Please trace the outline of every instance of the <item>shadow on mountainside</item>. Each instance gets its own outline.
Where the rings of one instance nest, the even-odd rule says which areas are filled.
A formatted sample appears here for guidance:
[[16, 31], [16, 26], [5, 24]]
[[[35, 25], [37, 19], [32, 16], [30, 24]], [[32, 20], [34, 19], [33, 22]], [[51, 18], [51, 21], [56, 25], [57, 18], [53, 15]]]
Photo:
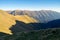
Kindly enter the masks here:
[[60, 26], [60, 19], [55, 20], [51, 21], [46, 24], [48, 28], [59, 28]]
[[[54, 20], [47, 23], [31, 23], [27, 24], [23, 22], [19, 21], [16, 20], [16, 24], [15, 25], [11, 25], [13, 26], [9, 29], [11, 30], [13, 34], [16, 33], [26, 31], [38, 30], [42, 29], [55, 28], [60, 28], [60, 19], [56, 20]], [[0, 33], [0, 34], [4, 34], [5, 33]]]
[[[52, 40], [55, 39], [55, 37], [60, 38], [59, 36], [60, 36], [60, 19], [57, 20], [54, 20], [47, 23], [29, 23], [29, 24], [26, 24], [26, 23], [19, 21], [16, 20], [16, 24], [15, 25], [12, 25], [12, 27], [10, 29], [12, 31], [13, 35], [5, 34], [5, 33], [0, 32], [0, 40], [8, 40], [9, 39], [9, 40], [14, 40], [16, 38], [16, 40], [18, 39], [23, 40], [23, 39], [25, 40], [24, 38], [28, 39], [28, 36], [31, 39], [31, 37], [35, 39], [37, 37], [37, 40], [39, 39], [40, 40], [39, 38], [41, 37], [42, 39], [44, 39], [44, 35], [45, 35], [45, 38], [47, 40], [48, 39], [49, 40], [49, 38], [52, 39]], [[28, 33], [23, 33], [28, 31]], [[51, 28], [51, 29], [48, 29], [48, 28]], [[48, 30], [45, 30], [45, 29], [48, 29]], [[33, 30], [36, 30], [36, 31], [33, 31]], [[40, 30], [40, 31], [37, 31], [37, 30]], [[32, 31], [32, 32], [29, 32], [29, 31]], [[56, 29], [54, 29], [55, 27]], [[58, 30], [57, 28], [59, 28]], [[42, 28], [43, 30], [41, 30]], [[50, 36], [49, 34], [51, 34]], [[29, 35], [27, 36], [27, 35]], [[37, 36], [37, 35], [39, 35]], [[41, 35], [43, 35], [41, 36]], [[24, 36], [22, 37], [22, 36]], [[35, 36], [33, 37], [33, 36]], [[53, 28], [53, 29], [52, 28]], [[20, 33], [21, 32], [21, 33]], [[43, 36], [43, 37], [42, 36]], [[48, 37], [48, 38], [47, 38]], [[52, 38], [53, 38], [53, 39]]]
[[23, 22], [19, 21], [16, 20], [16, 24], [11, 27], [10, 29], [12, 32], [13, 33], [21, 32], [26, 31], [38, 30], [42, 29], [53, 28], [59, 28], [60, 26], [60, 19], [56, 19], [58, 20], [54, 20], [47, 23], [31, 23], [27, 24]]
[[[38, 30], [41, 29], [42, 26], [43, 28], [44, 24], [45, 23], [31, 23], [27, 24], [23, 22], [19, 21], [16, 20], [16, 24], [11, 27], [10, 29], [12, 32], [13, 33], [21, 32], [26, 31]], [[40, 28], [40, 26], [41, 26], [41, 27]]]
[[10, 36], [11, 36], [11, 35], [1, 32], [0, 33], [0, 40], [4, 40], [5, 37]]
[[31, 25], [28, 25], [23, 22], [19, 21], [16, 20], [16, 24], [11, 27], [10, 30], [14, 33], [19, 32], [32, 30], [33, 29]]

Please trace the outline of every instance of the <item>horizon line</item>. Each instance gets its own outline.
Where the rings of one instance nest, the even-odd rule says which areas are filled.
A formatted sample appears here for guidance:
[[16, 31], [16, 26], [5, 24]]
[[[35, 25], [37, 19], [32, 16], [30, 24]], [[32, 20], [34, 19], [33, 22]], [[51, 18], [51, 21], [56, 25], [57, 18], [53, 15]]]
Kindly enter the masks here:
[[9, 11], [19, 10], [24, 11], [39, 11], [43, 10], [50, 11], [60, 12], [60, 11], [49, 9], [42, 9], [38, 10], [28, 9], [7, 9], [9, 10], [4, 9], [0, 9], [0, 10]]

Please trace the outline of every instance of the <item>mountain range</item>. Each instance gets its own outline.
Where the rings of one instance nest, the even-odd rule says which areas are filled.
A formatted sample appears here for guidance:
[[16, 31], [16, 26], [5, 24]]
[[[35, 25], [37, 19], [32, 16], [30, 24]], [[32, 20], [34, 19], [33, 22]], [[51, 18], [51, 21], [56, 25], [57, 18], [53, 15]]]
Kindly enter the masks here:
[[16, 10], [12, 11], [9, 11], [7, 12], [13, 15], [27, 15], [35, 19], [39, 22], [41, 23], [45, 23], [53, 20], [60, 19], [60, 13], [55, 11], [47, 10], [34, 11], [22, 10]]
[[18, 10], [8, 11], [0, 10], [0, 40], [60, 40], [60, 13], [55, 11], [47, 10], [34, 11], [22, 10]]
[[[10, 14], [5, 11], [1, 10], [0, 11], [0, 32], [8, 33], [9, 34], [13, 34], [10, 32], [12, 31], [8, 29], [11, 27], [11, 26], [16, 24], [16, 21], [15, 20], [21, 21], [25, 23], [31, 23], [29, 22], [33, 23], [38, 21], [26, 15], [17, 16], [19, 15], [15, 16]], [[20, 18], [21, 18], [21, 19], [20, 20]], [[25, 18], [26, 18], [26, 19], [25, 20]], [[32, 21], [33, 20], [35, 21]]]
[[24, 10], [25, 11], [20, 10], [8, 11], [6, 11], [0, 10], [0, 29], [1, 27], [0, 32], [1, 32], [9, 34], [17, 33], [20, 32], [24, 31], [28, 32], [26, 31], [38, 30], [42, 29], [55, 28], [59, 28], [60, 26], [60, 13], [55, 11], [47, 10], [36, 11], [32, 11]]

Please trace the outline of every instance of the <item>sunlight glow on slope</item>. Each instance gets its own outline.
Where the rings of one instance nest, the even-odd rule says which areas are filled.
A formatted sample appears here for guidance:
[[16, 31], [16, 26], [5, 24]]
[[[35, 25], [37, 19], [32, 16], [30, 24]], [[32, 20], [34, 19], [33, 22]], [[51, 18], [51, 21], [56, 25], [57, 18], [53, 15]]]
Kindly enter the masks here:
[[10, 14], [9, 14], [6, 12], [2, 10], [0, 10], [0, 32], [6, 33], [9, 34], [14, 34], [10, 32], [12, 31], [8, 29], [12, 27], [12, 25], [15, 25], [16, 24], [16, 20], [21, 21], [25, 23], [34, 23], [38, 21], [26, 15], [22, 15], [18, 16], [19, 15], [14, 16]]
[[15, 20], [13, 16], [4, 11], [0, 10], [0, 32], [9, 33], [7, 34], [12, 34], [10, 30], [9, 29], [11, 26], [15, 24]]
[[38, 21], [34, 19], [33, 18], [28, 16], [29, 15], [17, 15], [15, 16], [16, 20], [17, 20], [21, 21], [25, 23], [34, 23]]

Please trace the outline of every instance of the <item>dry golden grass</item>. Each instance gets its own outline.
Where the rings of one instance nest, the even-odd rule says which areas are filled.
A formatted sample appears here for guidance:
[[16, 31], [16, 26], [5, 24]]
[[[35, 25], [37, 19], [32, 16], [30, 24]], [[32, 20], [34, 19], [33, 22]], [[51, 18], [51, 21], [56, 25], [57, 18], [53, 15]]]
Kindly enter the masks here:
[[21, 21], [25, 23], [34, 23], [38, 21], [34, 19], [33, 18], [28, 16], [29, 15], [17, 15], [15, 16], [16, 20], [17, 20]]
[[10, 30], [9, 29], [11, 26], [15, 24], [15, 20], [13, 15], [11, 15], [4, 11], [0, 10], [0, 32], [9, 33], [7, 34], [12, 34]]
[[25, 23], [33, 23], [38, 21], [26, 15], [22, 15], [20, 16], [18, 15], [14, 16], [10, 14], [9, 14], [6, 12], [2, 10], [0, 10], [0, 32], [3, 32], [9, 34], [13, 34], [10, 32], [12, 31], [8, 29], [11, 27], [11, 26], [16, 24], [15, 20], [17, 20], [21, 21]]

